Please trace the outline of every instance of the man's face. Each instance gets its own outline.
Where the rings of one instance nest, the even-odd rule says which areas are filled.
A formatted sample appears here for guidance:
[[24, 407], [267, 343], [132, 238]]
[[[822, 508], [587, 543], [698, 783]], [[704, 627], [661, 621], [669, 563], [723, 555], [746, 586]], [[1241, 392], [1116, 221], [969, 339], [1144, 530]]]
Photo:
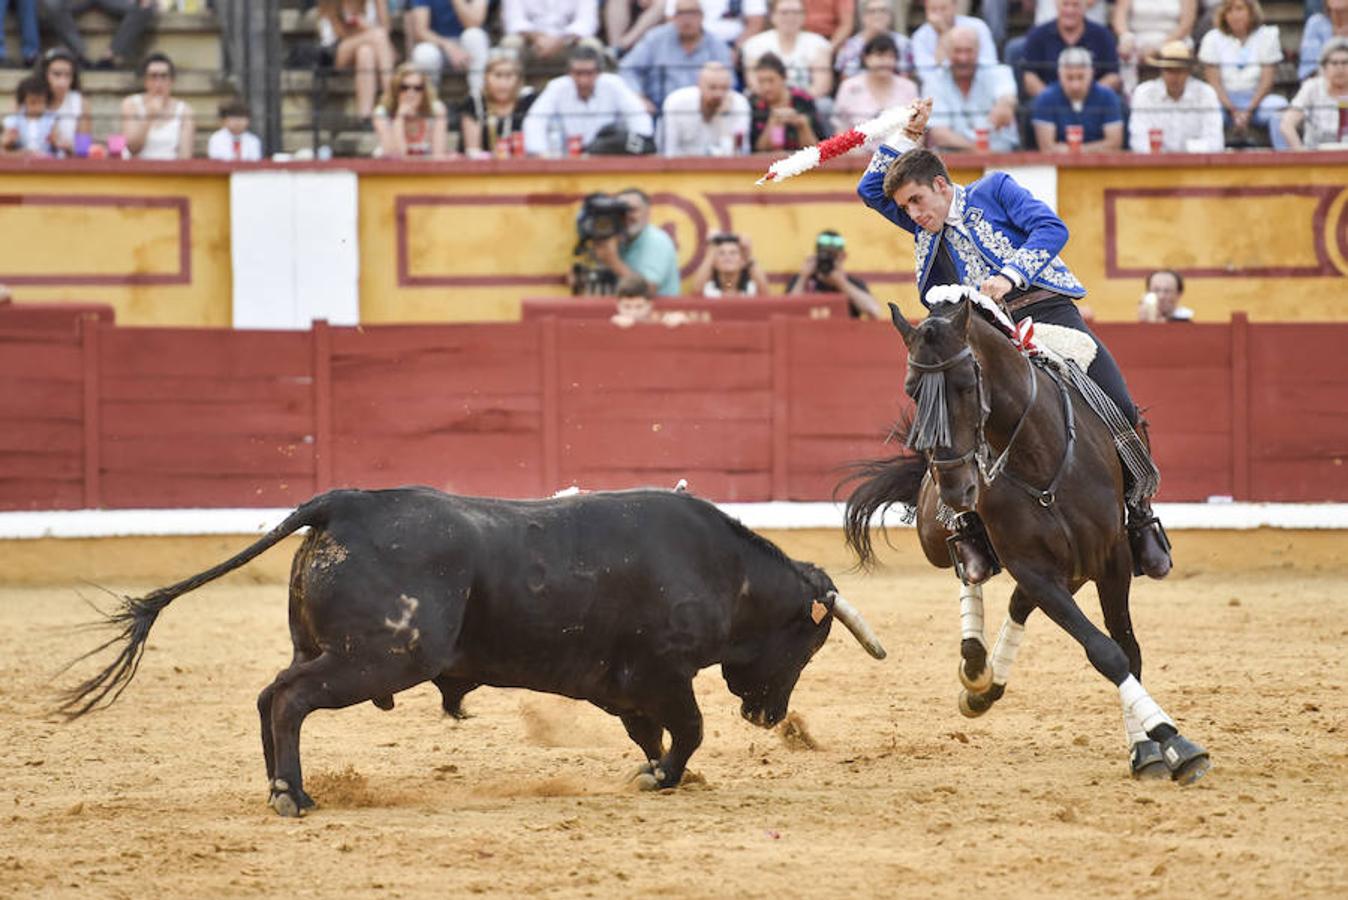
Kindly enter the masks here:
[[948, 28], [953, 24], [955, 16], [953, 0], [926, 0], [926, 13], [927, 21], [942, 28]]
[[1173, 274], [1168, 272], [1159, 272], [1152, 275], [1148, 287], [1149, 291], [1156, 295], [1158, 301], [1157, 306], [1159, 312], [1167, 318], [1172, 315], [1178, 303], [1180, 296], [1177, 280]]
[[953, 31], [948, 43], [948, 52], [952, 73], [961, 78], [972, 78], [977, 69], [978, 57], [978, 48], [977, 37], [973, 33], [962, 30]]
[[1073, 30], [1080, 25], [1084, 18], [1084, 0], [1058, 0], [1058, 17], [1060, 25]]
[[599, 72], [597, 64], [588, 60], [579, 60], [570, 62], [569, 73], [575, 84], [579, 96], [583, 99], [588, 99], [593, 93]]
[[1093, 69], [1088, 66], [1075, 65], [1058, 68], [1059, 82], [1065, 95], [1072, 101], [1079, 101], [1084, 100], [1088, 93], [1092, 82]]
[[1177, 97], [1182, 94], [1189, 77], [1189, 72], [1187, 68], [1163, 68], [1160, 74], [1171, 96]]
[[[888, 0], [867, 0], [862, 9], [861, 18], [863, 30], [871, 34], [877, 34], [892, 31], [892, 9]], [[1344, 0], [1347, 4], [1348, 0]]]
[[905, 182], [894, 192], [894, 200], [909, 217], [926, 231], [933, 233], [940, 231], [948, 214], [953, 196], [953, 190], [949, 182], [937, 175], [931, 187], [913, 182]]
[[626, 233], [629, 238], [637, 236], [646, 226], [649, 222], [650, 210], [640, 195], [632, 193], [617, 194], [617, 198], [624, 202], [628, 209]]
[[703, 13], [700, 6], [699, 0], [678, 0], [674, 12], [673, 19], [677, 35], [682, 39], [689, 40], [697, 38], [703, 30]]
[[803, 3], [799, 0], [780, 0], [772, 11], [771, 20], [774, 28], [781, 32], [792, 34], [799, 33], [803, 25], [805, 12]]
[[699, 90], [703, 107], [710, 110], [720, 109], [731, 88], [731, 77], [729, 71], [725, 69], [721, 69], [702, 72], [699, 77]]

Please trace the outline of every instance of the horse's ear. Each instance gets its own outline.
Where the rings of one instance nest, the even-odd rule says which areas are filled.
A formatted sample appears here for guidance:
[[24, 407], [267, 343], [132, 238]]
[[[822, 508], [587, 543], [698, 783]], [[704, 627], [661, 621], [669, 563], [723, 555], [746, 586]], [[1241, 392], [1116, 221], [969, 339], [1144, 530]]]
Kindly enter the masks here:
[[967, 334], [970, 313], [972, 302], [966, 296], [958, 305], [956, 312], [950, 317], [949, 321], [953, 329], [962, 336]]
[[906, 344], [911, 342], [916, 330], [908, 321], [901, 311], [897, 304], [890, 302], [888, 305], [891, 312], [891, 318], [894, 325], [901, 335]]

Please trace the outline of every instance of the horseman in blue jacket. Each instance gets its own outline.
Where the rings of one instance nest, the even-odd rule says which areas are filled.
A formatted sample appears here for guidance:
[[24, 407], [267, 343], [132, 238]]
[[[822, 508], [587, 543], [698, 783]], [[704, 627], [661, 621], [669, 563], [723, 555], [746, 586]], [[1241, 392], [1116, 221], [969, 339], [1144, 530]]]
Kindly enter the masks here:
[[[1134, 427], [1139, 416], [1116, 362], [1083, 321], [1076, 303], [1087, 291], [1059, 256], [1068, 239], [1068, 228], [1050, 208], [1004, 172], [991, 173], [966, 186], [954, 184], [939, 156], [919, 147], [931, 109], [931, 100], [918, 101], [906, 130], [878, 147], [859, 183], [858, 192], [865, 204], [915, 236], [915, 268], [920, 297], [925, 305], [927, 289], [936, 285], [959, 284], [974, 287], [1001, 304], [1015, 322], [1032, 315], [1035, 322], [1067, 327], [1089, 336], [1097, 348], [1086, 374], [1104, 390]], [[1147, 500], [1128, 506], [1127, 523], [1138, 573], [1161, 579], [1171, 570], [1167, 539]], [[985, 581], [996, 570], [983, 528], [974, 511], [956, 519], [955, 552], [969, 583]]]

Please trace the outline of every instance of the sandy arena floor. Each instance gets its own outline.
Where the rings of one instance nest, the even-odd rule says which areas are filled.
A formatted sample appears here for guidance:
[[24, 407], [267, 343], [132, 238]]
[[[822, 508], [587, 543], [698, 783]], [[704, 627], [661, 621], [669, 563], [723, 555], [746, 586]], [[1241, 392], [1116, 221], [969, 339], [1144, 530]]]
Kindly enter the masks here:
[[[818, 748], [746, 724], [715, 669], [697, 679], [707, 738], [690, 765], [699, 778], [677, 791], [639, 795], [622, 780], [640, 759], [617, 722], [592, 707], [545, 695], [483, 689], [467, 698], [468, 722], [445, 720], [429, 685], [404, 693], [391, 713], [366, 706], [312, 715], [303, 735], [307, 786], [321, 806], [302, 820], [282, 820], [268, 810], [254, 696], [289, 659], [284, 585], [236, 577], [178, 599], [159, 620], [139, 676], [113, 709], [67, 726], [50, 716], [52, 673], [93, 638], [68, 629], [90, 617], [72, 586], [0, 586], [0, 897], [461, 896], [465, 894], [577, 896], [1238, 897], [1342, 897], [1348, 895], [1348, 707], [1342, 685], [1348, 613], [1338, 535], [1179, 535], [1175, 577], [1136, 585], [1133, 607], [1151, 691], [1188, 733], [1212, 751], [1215, 771], [1193, 788], [1129, 780], [1116, 691], [1090, 669], [1080, 649], [1042, 616], [1033, 617], [1007, 696], [986, 718], [966, 721], [955, 709], [958, 609], [952, 576], [917, 566], [905, 536], [889, 570], [849, 575], [836, 533], [779, 535], [788, 553], [825, 564], [886, 642], [891, 658], [874, 663], [840, 627], [805, 672], [792, 702]], [[1003, 576], [989, 589], [991, 621], [999, 623], [1009, 587]], [[156, 584], [114, 581], [109, 586], [138, 593]], [[1098, 607], [1089, 588], [1082, 604], [1098, 622]], [[196, 569], [165, 570], [162, 584]], [[76, 568], [70, 579], [106, 577]]]

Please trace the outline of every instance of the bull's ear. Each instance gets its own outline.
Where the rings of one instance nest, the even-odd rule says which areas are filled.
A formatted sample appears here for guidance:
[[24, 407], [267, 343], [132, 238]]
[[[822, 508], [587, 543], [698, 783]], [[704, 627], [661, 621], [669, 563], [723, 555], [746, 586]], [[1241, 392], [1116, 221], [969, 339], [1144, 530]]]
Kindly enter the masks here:
[[891, 312], [891, 318], [894, 325], [901, 335], [906, 345], [910, 343], [916, 330], [907, 320], [896, 303], [890, 302], [888, 305]]

